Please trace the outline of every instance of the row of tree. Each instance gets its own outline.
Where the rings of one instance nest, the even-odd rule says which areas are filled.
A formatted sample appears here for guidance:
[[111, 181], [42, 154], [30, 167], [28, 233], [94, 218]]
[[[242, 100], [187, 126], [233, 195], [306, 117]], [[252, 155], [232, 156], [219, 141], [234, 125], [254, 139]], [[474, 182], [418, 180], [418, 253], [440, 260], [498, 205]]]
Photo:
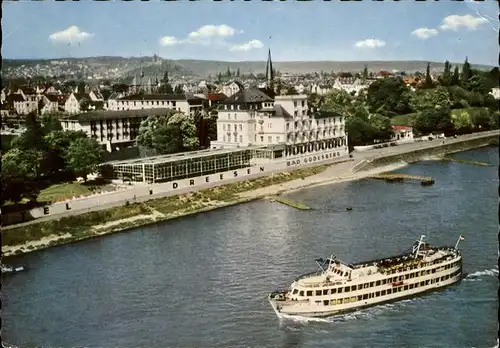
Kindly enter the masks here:
[[344, 91], [333, 91], [325, 96], [311, 95], [308, 103], [317, 111], [332, 111], [346, 116], [346, 128], [349, 134], [349, 141], [351, 146], [368, 144], [389, 139], [391, 134], [391, 120], [400, 115], [408, 115], [408, 125], [413, 126], [416, 133], [427, 134], [433, 132], [462, 133], [478, 129], [498, 128], [498, 103], [490, 93], [492, 87], [497, 86], [500, 76], [498, 68], [488, 71], [473, 70], [466, 59], [461, 72], [457, 66], [451, 74], [452, 67], [449, 62], [445, 62], [445, 70], [437, 82], [431, 78], [429, 65], [423, 82], [415, 89], [409, 88], [400, 77], [382, 79], [374, 82], [364, 91], [355, 96]]
[[13, 139], [8, 149], [2, 156], [1, 184], [2, 190], [1, 205], [8, 201], [16, 203], [25, 198], [29, 200], [35, 200], [41, 189], [61, 177], [72, 178], [83, 176], [85, 180], [88, 174], [96, 171], [98, 165], [102, 160], [103, 151], [96, 139], [88, 138], [84, 132], [78, 131], [63, 131], [58, 120], [50, 116], [45, 117], [41, 123], [34, 114], [29, 114], [25, 121], [26, 130], [19, 136]]

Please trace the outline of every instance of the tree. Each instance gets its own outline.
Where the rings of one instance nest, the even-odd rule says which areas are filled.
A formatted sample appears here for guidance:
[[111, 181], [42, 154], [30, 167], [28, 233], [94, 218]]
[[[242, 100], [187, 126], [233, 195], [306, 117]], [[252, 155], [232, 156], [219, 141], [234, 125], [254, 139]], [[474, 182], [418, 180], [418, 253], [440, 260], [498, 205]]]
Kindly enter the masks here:
[[412, 109], [416, 111], [420, 111], [425, 109], [447, 107], [451, 107], [452, 102], [448, 89], [442, 86], [437, 87], [432, 89], [419, 90], [412, 94], [410, 100], [410, 104]]
[[434, 132], [443, 132], [446, 134], [450, 134], [453, 130], [453, 126], [450, 109], [448, 108], [440, 108], [438, 109], [434, 108], [432, 109], [427, 109], [419, 112], [412, 122], [412, 126], [422, 134], [428, 134]]
[[162, 78], [160, 87], [158, 91], [161, 93], [166, 94], [171, 94], [175, 92], [169, 82], [169, 78], [168, 71], [165, 71], [163, 78]]
[[26, 130], [19, 136], [15, 138], [12, 142], [12, 147], [14, 147], [25, 150], [34, 149], [45, 149], [45, 144], [43, 140], [44, 130], [42, 126], [35, 113], [31, 113], [26, 116], [25, 120], [25, 124]]
[[466, 57], [465, 61], [462, 67], [462, 71], [460, 79], [462, 80], [460, 82], [462, 86], [463, 87], [467, 89], [468, 89], [468, 81], [472, 74], [471, 73], [471, 67], [467, 57]]
[[231, 71], [229, 66], [228, 65], [226, 73], [226, 77], [229, 78], [231, 77]]
[[442, 86], [447, 86], [451, 85], [452, 81], [451, 65], [449, 61], [445, 61], [445, 64], [443, 73], [439, 80]]
[[155, 116], [151, 116], [141, 123], [138, 136], [135, 142], [140, 146], [144, 146], [155, 150], [160, 154], [166, 154], [198, 149], [200, 142], [198, 135], [194, 117], [186, 116], [181, 113], [175, 113], [175, 111], [170, 111], [167, 115], [159, 117]]
[[472, 125], [469, 113], [465, 110], [455, 110], [452, 114], [452, 122], [458, 134], [463, 134], [470, 133], [472, 128]]
[[368, 69], [367, 65], [364, 66], [363, 75], [362, 73], [363, 80], [367, 80], [368, 78]]
[[381, 140], [387, 140], [391, 138], [392, 129], [391, 124], [390, 118], [379, 114], [372, 114], [369, 119], [369, 123], [372, 128], [372, 135], [374, 139]]
[[450, 84], [454, 86], [459, 84], [460, 82], [460, 77], [459, 70], [458, 66], [455, 66], [454, 72], [452, 78], [451, 77], [451, 82]]
[[484, 130], [489, 129], [491, 120], [489, 110], [486, 108], [478, 108], [473, 110], [470, 114], [471, 118], [471, 122], [474, 128], [476, 129], [480, 129]]
[[50, 173], [55, 173], [61, 170], [67, 170], [67, 164], [65, 158], [65, 152], [71, 143], [73, 141], [80, 138], [87, 138], [86, 132], [80, 131], [74, 131], [70, 130], [64, 131], [61, 130], [57, 131], [53, 131], [44, 136], [44, 140], [48, 147], [47, 159], [47, 164], [48, 166], [47, 171]]
[[99, 143], [95, 139], [87, 138], [77, 138], [71, 142], [64, 155], [68, 168], [76, 174], [74, 175], [81, 175], [86, 182], [87, 178], [87, 175], [97, 171], [98, 166], [101, 162], [103, 157], [103, 151]]
[[355, 146], [365, 145], [372, 142], [374, 138], [375, 133], [372, 126], [367, 122], [358, 117], [347, 117], [346, 120], [346, 130], [348, 134], [348, 144], [351, 149]]
[[322, 112], [323, 111], [333, 112], [338, 114], [345, 115], [349, 113], [348, 111], [353, 101], [353, 97], [345, 90], [332, 90], [324, 96], [321, 108]]
[[426, 74], [425, 80], [422, 86], [422, 88], [427, 89], [433, 88], [434, 86], [433, 80], [432, 80], [430, 72], [430, 63], [427, 63]]
[[236, 75], [238, 77], [240, 77], [240, 68], [237, 68]]
[[39, 192], [39, 189], [36, 180], [41, 173], [42, 167], [42, 163], [44, 159], [44, 152], [36, 149], [31, 149], [25, 150], [17, 148], [13, 148], [5, 153], [2, 157], [1, 184], [2, 194], [1, 201], [2, 206], [7, 200], [16, 203], [25, 197], [31, 201], [35, 200]]
[[410, 96], [410, 91], [401, 78], [386, 78], [374, 82], [368, 87], [367, 92], [366, 100], [370, 110], [373, 113], [380, 113], [389, 116], [411, 113], [411, 109], [409, 104]]

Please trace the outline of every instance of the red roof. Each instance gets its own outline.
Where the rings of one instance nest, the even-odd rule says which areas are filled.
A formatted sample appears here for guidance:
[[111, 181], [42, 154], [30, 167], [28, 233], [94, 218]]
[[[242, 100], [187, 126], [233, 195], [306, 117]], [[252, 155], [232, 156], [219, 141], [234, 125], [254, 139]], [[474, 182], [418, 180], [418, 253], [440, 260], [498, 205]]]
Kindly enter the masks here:
[[402, 125], [392, 125], [392, 129], [397, 130], [409, 130], [410, 127]]
[[207, 96], [208, 100], [213, 101], [222, 101], [226, 99], [228, 97], [225, 94], [221, 93], [209, 93]]

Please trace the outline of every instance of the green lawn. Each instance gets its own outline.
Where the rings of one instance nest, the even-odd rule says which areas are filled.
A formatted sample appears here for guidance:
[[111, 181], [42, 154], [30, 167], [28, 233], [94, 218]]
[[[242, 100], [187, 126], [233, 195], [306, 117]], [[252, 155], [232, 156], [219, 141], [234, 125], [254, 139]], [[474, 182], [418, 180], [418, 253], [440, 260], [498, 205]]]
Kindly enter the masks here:
[[38, 202], [52, 202], [61, 201], [66, 199], [70, 199], [74, 196], [78, 196], [84, 194], [90, 194], [91, 192], [88, 187], [82, 184], [78, 183], [62, 183], [53, 185], [41, 191], [37, 199]]
[[410, 124], [410, 120], [414, 115], [415, 117], [416, 113], [410, 113], [412, 114], [407, 114], [395, 116], [396, 117], [391, 118], [391, 125], [398, 126], [396, 125], [409, 126]]

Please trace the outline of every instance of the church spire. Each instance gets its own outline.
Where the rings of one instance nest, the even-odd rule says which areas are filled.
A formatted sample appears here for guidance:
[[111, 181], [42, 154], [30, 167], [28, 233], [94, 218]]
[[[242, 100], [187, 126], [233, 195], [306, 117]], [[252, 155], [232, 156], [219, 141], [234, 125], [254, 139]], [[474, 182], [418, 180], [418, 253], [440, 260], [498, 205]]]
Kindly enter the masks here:
[[270, 48], [269, 47], [268, 55], [268, 59], [266, 65], [266, 79], [268, 84], [270, 84], [274, 79], [274, 73], [272, 65], [272, 61]]

